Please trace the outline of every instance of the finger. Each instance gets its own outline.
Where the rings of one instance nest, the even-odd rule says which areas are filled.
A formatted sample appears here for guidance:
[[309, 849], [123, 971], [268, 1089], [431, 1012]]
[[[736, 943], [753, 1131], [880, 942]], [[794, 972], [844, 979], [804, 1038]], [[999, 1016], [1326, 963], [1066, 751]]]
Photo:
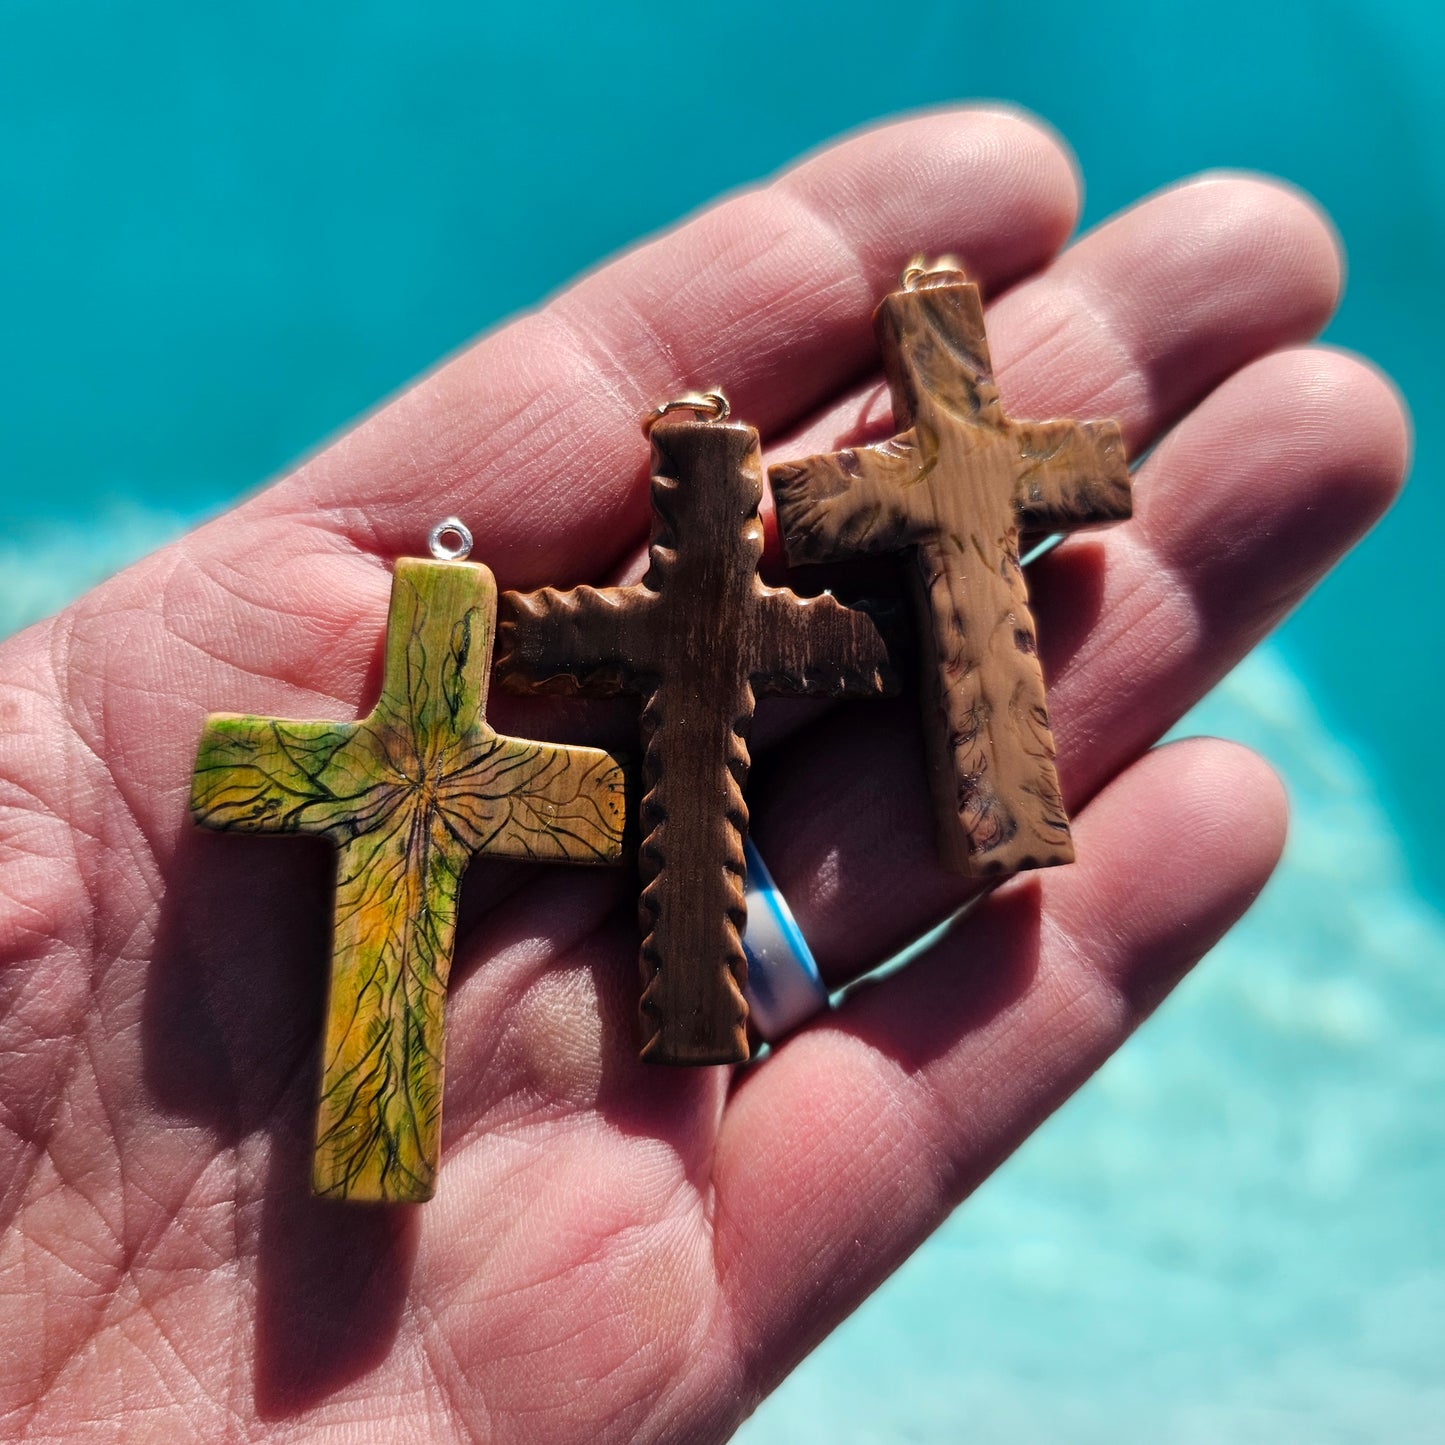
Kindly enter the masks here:
[[[1316, 336], [1336, 307], [1341, 283], [1341, 252], [1327, 219], [1307, 197], [1280, 182], [1245, 176], [1211, 176], [1179, 185], [1141, 202], [1083, 237], [1044, 269], [989, 306], [987, 318], [991, 355], [1006, 413], [1022, 419], [1067, 416], [1118, 419], [1131, 453], [1136, 454], [1231, 372], [1273, 349]], [[871, 378], [770, 450], [780, 459], [856, 442], [891, 431], [886, 392]]]
[[[1019, 418], [1069, 416], [1117, 419], [1136, 454], [1228, 374], [1273, 349], [1315, 336], [1336, 306], [1342, 269], [1335, 235], [1314, 203], [1286, 185], [1245, 176], [1215, 176], [1189, 182], [1151, 197], [1092, 232], [989, 307], [987, 331], [1006, 412]], [[881, 438], [893, 430], [887, 391], [876, 376], [834, 401], [802, 427], [769, 447], [775, 460], [802, 456]], [[770, 580], [783, 581], [769, 498], [765, 501], [770, 547]], [[811, 590], [821, 583], [813, 569], [800, 569], [787, 580]], [[644, 562], [635, 555], [628, 576], [640, 576]]]
[[430, 522], [447, 511], [472, 520], [477, 552], [507, 586], [565, 582], [604, 568], [645, 526], [646, 446], [636, 424], [642, 408], [680, 387], [725, 382], [746, 414], [779, 425], [861, 371], [871, 353], [870, 306], [910, 246], [960, 250], [990, 284], [1001, 284], [1052, 255], [1073, 225], [1078, 188], [1067, 156], [1037, 125], [1005, 111], [965, 111], [904, 122], [845, 141], [756, 192], [737, 197], [595, 276], [542, 311], [479, 343], [268, 492], [128, 573], [69, 612], [58, 636], [59, 669], [130, 681], [130, 708], [110, 711], [88, 686], [75, 704], [90, 746], [117, 761], [118, 778], [152, 837], [171, 830], [201, 716], [213, 709], [278, 716], [351, 718], [374, 679], [389, 582], [382, 559], [417, 551]]
[[716, 1258], [736, 1330], [751, 1354], [761, 1394], [912, 1251], [930, 1231], [1112, 1052], [1138, 1022], [1247, 907], [1273, 868], [1283, 842], [1286, 808], [1279, 782], [1262, 762], [1233, 745], [1199, 739], [1150, 753], [1107, 789], [1079, 818], [1080, 864], [1012, 881], [933, 952], [795, 1036], [739, 1084], [725, 1117], [716, 1155]]
[[529, 586], [592, 575], [643, 529], [646, 455], [637, 422], [648, 406], [692, 387], [722, 385], [739, 413], [766, 431], [793, 422], [866, 368], [872, 358], [871, 309], [912, 249], [957, 249], [991, 289], [1044, 263], [1065, 240], [1077, 214], [1077, 179], [1060, 144], [1035, 122], [1002, 110], [969, 110], [920, 117], [872, 130], [820, 153], [763, 187], [739, 195], [596, 273], [553, 301], [467, 350], [260, 500], [261, 513], [318, 518], [381, 556], [414, 549], [424, 519], [451, 509], [475, 521], [483, 555], [507, 584]]
[[[1321, 349], [1284, 352], [1258, 361], [1224, 384], [1157, 449], [1138, 475], [1138, 509], [1132, 522], [1066, 543], [1031, 571], [1031, 589], [1065, 796], [1074, 808], [1164, 731], [1288, 611], [1394, 498], [1406, 468], [1409, 438], [1397, 395], [1379, 375], [1347, 355]], [[752, 789], [754, 834], [831, 983], [855, 976], [923, 932], [966, 898], [971, 885], [937, 866], [930, 804], [925, 792], [916, 705], [901, 704], [848, 707], [759, 766]]]
[[[1132, 451], [1141, 449], [1213, 384], [1274, 347], [1314, 336], [1333, 310], [1340, 288], [1340, 254], [1328, 222], [1308, 199], [1281, 183], [1242, 176], [1215, 176], [1189, 182], [1146, 200], [1091, 233], [989, 307], [989, 331], [1004, 404], [1015, 416], [1112, 416], [1122, 423]], [[772, 449], [775, 458], [796, 457], [885, 435], [892, 429], [886, 391], [876, 379], [830, 406]], [[771, 708], [754, 735], [758, 750], [819, 714], [807, 704], [781, 717]], [[800, 569], [786, 580], [816, 591], [815, 569]], [[645, 555], [639, 547], [624, 575], [634, 581], [645, 571]], [[769, 580], [785, 580], [775, 567]]]

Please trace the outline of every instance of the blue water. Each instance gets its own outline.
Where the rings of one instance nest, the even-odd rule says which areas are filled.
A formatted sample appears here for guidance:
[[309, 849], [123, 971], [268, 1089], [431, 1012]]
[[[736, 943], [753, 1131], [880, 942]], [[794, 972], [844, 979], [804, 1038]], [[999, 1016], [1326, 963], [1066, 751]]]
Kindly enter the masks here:
[[[1433, 551], [1442, 529], [1439, 317], [1445, 234], [1445, 20], [1433, 5], [1334, 0], [1166, 7], [1151, 3], [785, 7], [745, 0], [672, 18], [657, 5], [253, 4], [243, 7], [10, 0], [0, 17], [0, 312], [0, 632], [30, 619], [270, 474], [447, 350], [619, 246], [844, 129], [903, 108], [974, 96], [1012, 99], [1050, 118], [1081, 154], [1091, 221], [1153, 187], [1202, 166], [1249, 166], [1292, 176], [1333, 211], [1351, 255], [1351, 285], [1331, 339], [1374, 355], [1398, 378], [1415, 408], [1420, 444], [1413, 491], [1375, 536], [1191, 722], [1254, 743], [1290, 780], [1297, 822], [1286, 865], [1257, 910], [1163, 1014], [758, 1413], [743, 1440], [1414, 1441], [1445, 1434], [1445, 1230], [1441, 1229], [1445, 945], [1434, 760], [1420, 758], [1418, 724], [1440, 712], [1445, 634]], [[1369, 677], [1395, 671], [1412, 678], [1408, 717]], [[670, 145], [694, 160], [658, 165]]]

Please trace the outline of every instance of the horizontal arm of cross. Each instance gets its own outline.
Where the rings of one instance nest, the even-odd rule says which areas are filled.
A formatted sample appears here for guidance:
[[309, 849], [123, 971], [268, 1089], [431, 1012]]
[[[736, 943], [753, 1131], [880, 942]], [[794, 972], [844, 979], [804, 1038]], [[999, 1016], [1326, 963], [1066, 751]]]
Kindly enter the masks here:
[[1061, 421], [1011, 423], [1010, 434], [1017, 444], [1019, 461], [1015, 496], [1022, 531], [1043, 534], [1068, 531], [1085, 526], [1127, 519], [1132, 511], [1131, 487], [1123, 444], [1117, 423]]
[[884, 639], [872, 617], [861, 610], [844, 605], [829, 594], [805, 598], [785, 589], [765, 589], [758, 602], [765, 619], [758, 631], [760, 640], [752, 674], [754, 693], [793, 696], [876, 697], [896, 693], [898, 684]]
[[196, 824], [213, 829], [260, 833], [306, 833], [348, 836], [368, 785], [362, 778], [353, 778], [340, 755], [359, 730], [356, 724], [286, 721], [259, 717], [221, 714], [209, 718], [202, 735], [192, 784], [191, 811]]
[[909, 487], [925, 478], [926, 472], [912, 430], [881, 444], [840, 451], [773, 466], [768, 471], [787, 559], [793, 565], [831, 560], [846, 556], [893, 553], [917, 541], [909, 499]]
[[645, 619], [657, 602], [656, 594], [640, 586], [599, 589], [585, 586], [569, 591], [547, 588], [525, 593], [505, 592], [500, 600], [496, 672], [503, 683], [512, 691], [611, 696], [636, 689], [638, 676], [647, 670]]
[[626, 772], [614, 755], [592, 747], [553, 745], [492, 735], [444, 779], [442, 816], [448, 829], [468, 852], [542, 861], [608, 864], [620, 861], [626, 813]]

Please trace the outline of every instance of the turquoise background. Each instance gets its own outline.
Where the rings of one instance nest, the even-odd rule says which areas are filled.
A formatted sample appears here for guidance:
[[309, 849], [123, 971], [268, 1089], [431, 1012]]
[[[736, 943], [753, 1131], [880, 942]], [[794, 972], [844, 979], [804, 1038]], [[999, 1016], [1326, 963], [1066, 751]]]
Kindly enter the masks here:
[[[1411, 398], [1419, 434], [1414, 489], [1374, 536], [1191, 722], [1253, 740], [1286, 772], [1296, 800], [1296, 841], [1263, 904], [1163, 1014], [757, 1414], [744, 1440], [1435, 1440], [1445, 1413], [1445, 1241], [1441, 1231], [1445, 996], [1436, 766], [1426, 743], [1442, 700], [1439, 522], [1442, 232], [1445, 228], [1445, 21], [1438, 7], [1411, 3], [895, 5], [862, 2], [796, 10], [750, 0], [678, 13], [650, 5], [138, 4], [8, 0], [0, 16], [0, 316], [0, 631], [20, 625], [273, 472], [476, 331], [537, 300], [603, 255], [847, 128], [909, 108], [980, 96], [1023, 103], [1056, 124], [1078, 151], [1088, 184], [1087, 223], [1199, 167], [1253, 167], [1290, 176], [1333, 211], [1352, 259], [1349, 291], [1330, 338], [1377, 357]], [[1368, 684], [1398, 673], [1412, 691]], [[698, 160], [659, 164], [673, 148]]]

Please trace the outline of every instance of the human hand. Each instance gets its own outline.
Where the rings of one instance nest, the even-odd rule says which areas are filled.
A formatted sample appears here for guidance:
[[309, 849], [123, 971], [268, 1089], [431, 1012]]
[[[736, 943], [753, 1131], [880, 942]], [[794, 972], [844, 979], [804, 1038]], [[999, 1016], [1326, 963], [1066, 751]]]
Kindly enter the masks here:
[[[1248, 904], [1272, 868], [1284, 833], [1285, 802], [1262, 763], [1218, 741], [1149, 745], [1291, 607], [1392, 498], [1409, 446], [1397, 398], [1358, 360], [1307, 345], [1335, 306], [1340, 268], [1330, 231], [1306, 202], [1267, 181], [1217, 177], [1152, 197], [1056, 256], [1076, 217], [1076, 179], [1056, 142], [1014, 115], [966, 111], [912, 120], [850, 140], [614, 264], [467, 351], [282, 481], [0, 648], [0, 1197], [3, 1201], [0, 1421], [11, 1436], [156, 1438], [705, 1439], [723, 1435], [1101, 1061]], [[184, 810], [196, 740], [207, 710], [351, 719], [374, 691], [391, 564], [448, 511], [466, 517], [502, 586], [570, 585], [628, 567], [647, 529], [643, 410], [687, 386], [721, 384], [778, 459], [836, 447], [882, 429], [869, 313], [910, 252], [957, 253], [995, 301], [988, 328], [1005, 408], [1016, 417], [1118, 417], [1141, 467], [1133, 522], [1065, 543], [1030, 574], [1063, 779], [1076, 815], [1077, 865], [1010, 881], [931, 954], [800, 1031], [754, 1070], [658, 1071], [635, 1060], [636, 940], [630, 873], [476, 865], [450, 991], [444, 1158], [438, 1198], [423, 1211], [339, 1206], [306, 1195], [331, 875], [324, 845], [197, 834]], [[957, 905], [966, 885], [937, 867], [911, 700], [791, 716], [754, 750], [753, 832], [834, 986], [856, 977]], [[497, 728], [535, 736], [594, 718], [493, 696]]]

